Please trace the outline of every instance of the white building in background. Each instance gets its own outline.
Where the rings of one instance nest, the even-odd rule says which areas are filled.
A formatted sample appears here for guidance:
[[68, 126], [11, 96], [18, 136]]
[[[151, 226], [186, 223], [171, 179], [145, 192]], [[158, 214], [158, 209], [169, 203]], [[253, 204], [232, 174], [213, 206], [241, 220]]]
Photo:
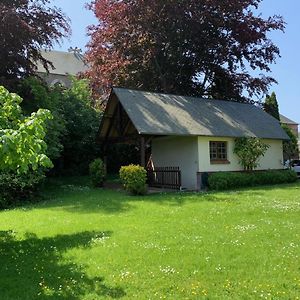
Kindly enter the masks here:
[[280, 122], [283, 124], [287, 125], [294, 133], [298, 138], [299, 129], [298, 128], [299, 124], [296, 122], [292, 120], [281, 114], [280, 115]]
[[[299, 124], [296, 122], [292, 120], [281, 114], [280, 115], [280, 122], [283, 124], [287, 125], [298, 138], [298, 147], [300, 153], [300, 139]], [[299, 157], [294, 157], [297, 158]]]
[[61, 84], [67, 87], [69, 87], [71, 83], [70, 76], [75, 76], [82, 72], [86, 71], [88, 67], [84, 61], [83, 56], [80, 49], [76, 47], [77, 48], [70, 48], [68, 52], [58, 51], [54, 50], [48, 51], [42, 51], [42, 56], [53, 64], [53, 68], [49, 67], [48, 73], [40, 61], [37, 65], [37, 74], [42, 78], [50, 85]]

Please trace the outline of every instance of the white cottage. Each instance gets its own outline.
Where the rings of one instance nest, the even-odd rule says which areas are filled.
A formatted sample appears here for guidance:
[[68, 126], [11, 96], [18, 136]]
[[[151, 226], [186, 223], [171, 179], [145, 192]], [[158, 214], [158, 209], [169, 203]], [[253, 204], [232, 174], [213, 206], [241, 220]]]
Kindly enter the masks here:
[[255, 105], [230, 101], [214, 100], [148, 92], [119, 88], [113, 88], [102, 120], [99, 132], [99, 139], [104, 145], [115, 142], [122, 143], [128, 143], [139, 142], [141, 151], [141, 165], [153, 167], [152, 177], [156, 179], [156, 185], [163, 179], [162, 185], [179, 187], [172, 182], [174, 175], [179, 173], [180, 186], [188, 189], [199, 190], [201, 186], [201, 177], [203, 173], [226, 171], [241, 171], [243, 167], [239, 164], [237, 156], [233, 153], [235, 138], [240, 137], [257, 137], [263, 139], [269, 146], [265, 155], [259, 162], [259, 170], [276, 169], [283, 169], [283, 154], [282, 141], [289, 138], [281, 127], [279, 121], [274, 118]]

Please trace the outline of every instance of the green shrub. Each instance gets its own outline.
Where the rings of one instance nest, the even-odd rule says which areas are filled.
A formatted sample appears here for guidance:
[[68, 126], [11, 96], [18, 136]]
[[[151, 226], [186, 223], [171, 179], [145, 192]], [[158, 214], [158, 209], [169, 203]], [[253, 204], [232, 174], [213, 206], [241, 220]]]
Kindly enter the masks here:
[[208, 185], [210, 189], [215, 190], [224, 190], [237, 188], [244, 187], [249, 187], [253, 186], [270, 184], [291, 183], [297, 181], [297, 174], [292, 170], [269, 170], [271, 171], [237, 172], [220, 172], [209, 175], [208, 181]]
[[89, 172], [90, 176], [93, 186], [98, 187], [102, 187], [104, 182], [105, 177], [106, 175], [105, 166], [102, 160], [100, 159], [95, 159], [94, 161], [90, 163], [89, 168]]
[[285, 124], [281, 124], [282, 127], [288, 136], [289, 136], [290, 140], [287, 140], [283, 141], [283, 153], [284, 161], [289, 160], [290, 160], [293, 158], [298, 157], [299, 152], [298, 143], [298, 138], [292, 130]]
[[23, 203], [32, 199], [32, 198], [43, 181], [45, 177], [44, 172], [41, 168], [35, 171], [31, 170], [26, 173], [22, 173], [18, 174], [14, 172], [10, 171], [0, 171], [0, 209], [2, 209], [18, 205]]
[[[98, 157], [100, 149], [96, 141], [96, 136], [99, 126], [101, 113], [92, 107], [92, 97], [88, 82], [83, 79], [79, 80], [72, 77], [72, 85], [68, 88], [57, 86], [49, 87], [39, 80], [35, 78], [30, 78], [23, 81], [19, 88], [21, 94], [24, 98], [22, 105], [26, 115], [41, 108], [45, 108], [51, 111], [53, 119], [47, 121], [47, 133], [45, 137], [45, 141], [47, 145], [47, 150], [46, 154], [54, 163], [54, 168], [52, 172], [58, 175], [71, 175], [88, 174], [89, 168], [89, 163]], [[81, 157], [85, 157], [84, 161]]]
[[47, 146], [44, 140], [46, 132], [45, 121], [52, 119], [52, 116], [49, 110], [40, 109], [36, 112], [34, 112], [28, 117], [24, 117], [20, 104], [24, 100], [16, 94], [10, 92], [0, 85], [0, 171], [12, 171], [18, 173], [26, 173], [31, 169], [35, 170], [40, 167], [46, 167], [50, 168], [53, 166], [51, 161], [46, 155]]
[[125, 190], [134, 195], [142, 195], [146, 193], [146, 183], [147, 175], [146, 170], [142, 167], [138, 165], [132, 165], [132, 164], [128, 166], [122, 166], [119, 173]]
[[262, 157], [270, 146], [269, 145], [264, 143], [261, 139], [253, 137], [241, 137], [235, 139], [234, 153], [238, 156], [240, 165], [243, 166], [244, 170], [253, 170], [259, 166], [259, 158]]

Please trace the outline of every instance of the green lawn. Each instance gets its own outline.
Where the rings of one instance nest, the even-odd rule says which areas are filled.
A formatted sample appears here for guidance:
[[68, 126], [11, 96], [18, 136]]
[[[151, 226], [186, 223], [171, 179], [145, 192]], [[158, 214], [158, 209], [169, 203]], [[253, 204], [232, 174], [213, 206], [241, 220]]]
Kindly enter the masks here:
[[122, 192], [88, 188], [84, 179], [77, 178], [74, 182], [52, 182], [43, 194], [45, 200], [38, 204], [0, 212], [0, 300], [31, 299], [84, 299], [89, 300], [109, 298], [136, 299], [297, 299], [300, 294], [300, 184], [250, 189], [236, 192], [200, 194], [181, 193], [131, 197]]

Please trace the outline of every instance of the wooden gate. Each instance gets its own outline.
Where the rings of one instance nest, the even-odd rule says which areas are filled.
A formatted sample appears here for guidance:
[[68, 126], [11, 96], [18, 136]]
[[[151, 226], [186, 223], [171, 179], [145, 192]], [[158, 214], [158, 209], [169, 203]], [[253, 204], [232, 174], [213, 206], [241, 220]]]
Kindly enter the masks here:
[[172, 189], [180, 189], [181, 185], [181, 172], [179, 168], [180, 167], [156, 167], [152, 170], [153, 169], [149, 169], [147, 170], [148, 180], [148, 185], [151, 187], [167, 188]]

